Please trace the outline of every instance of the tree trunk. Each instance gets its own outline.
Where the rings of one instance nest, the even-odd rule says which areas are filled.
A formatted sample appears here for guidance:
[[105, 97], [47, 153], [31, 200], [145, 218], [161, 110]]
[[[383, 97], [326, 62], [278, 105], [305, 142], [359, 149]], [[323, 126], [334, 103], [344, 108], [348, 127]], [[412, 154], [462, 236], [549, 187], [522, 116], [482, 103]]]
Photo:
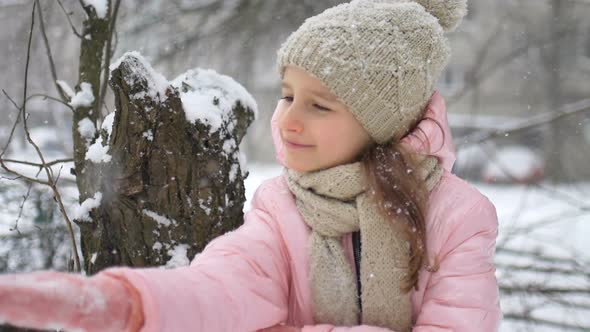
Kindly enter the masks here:
[[[108, 40], [110, 22], [114, 19], [108, 15], [104, 18], [98, 17], [92, 5], [84, 5], [83, 7], [87, 15], [86, 19], [83, 22], [83, 29], [80, 48], [79, 75], [77, 87], [77, 91], [80, 91], [82, 83], [90, 83], [94, 99], [94, 101], [90, 107], [78, 107], [73, 114], [73, 121], [72, 130], [74, 149], [74, 159], [76, 178], [78, 189], [80, 193], [80, 201], [84, 201], [95, 192], [99, 183], [92, 175], [94, 172], [86, 169], [89, 163], [86, 160], [87, 139], [81, 136], [79, 129], [79, 124], [81, 120], [86, 119], [90, 120], [96, 127], [100, 114], [97, 101], [101, 84], [101, 70], [104, 63], [103, 51]], [[111, 13], [111, 1], [106, 2], [108, 7], [107, 13]]]
[[[191, 90], [191, 86], [184, 81], [177, 86], [169, 85], [164, 95], [152, 93], [158, 79], [140, 58], [128, 53], [112, 73], [110, 83], [115, 95], [116, 109], [111, 136], [103, 129], [100, 134], [108, 146], [112, 161], [98, 164], [88, 176], [100, 179], [101, 206], [91, 211], [92, 222], [76, 221], [81, 228], [82, 248], [86, 272], [92, 274], [112, 265], [149, 266], [186, 264], [212, 239], [241, 225], [243, 221], [243, 204], [245, 200], [243, 181], [248, 174], [242, 173], [238, 148], [247, 128], [254, 119], [254, 110], [244, 106], [244, 102], [236, 102], [217, 130], [211, 130], [212, 126], [202, 121], [187, 122], [180, 95]], [[220, 99], [212, 97], [210, 103], [220, 107]], [[223, 90], [223, 85], [214, 89]], [[188, 72], [194, 76], [198, 73]]]

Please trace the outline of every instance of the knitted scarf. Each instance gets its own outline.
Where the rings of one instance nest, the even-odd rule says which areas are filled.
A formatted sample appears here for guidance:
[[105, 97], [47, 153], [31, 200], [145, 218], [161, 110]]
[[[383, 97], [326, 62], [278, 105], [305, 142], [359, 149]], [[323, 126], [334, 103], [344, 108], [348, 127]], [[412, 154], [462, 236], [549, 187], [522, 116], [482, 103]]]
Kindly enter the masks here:
[[[300, 173], [291, 169], [286, 169], [288, 186], [296, 199], [296, 205], [304, 220], [312, 230], [309, 244], [311, 289], [315, 322], [344, 326], [353, 326], [359, 323], [387, 328], [400, 332], [412, 329], [410, 293], [403, 293], [400, 286], [408, 271], [409, 261], [409, 243], [402, 234], [400, 224], [382, 216], [367, 195], [360, 161], [317, 171]], [[362, 317], [358, 306], [356, 278], [341, 243], [342, 235], [360, 230], [362, 249], [360, 266]], [[425, 180], [429, 191], [437, 184], [442, 174], [442, 169], [435, 157], [429, 156], [422, 159], [418, 172], [419, 176]]]

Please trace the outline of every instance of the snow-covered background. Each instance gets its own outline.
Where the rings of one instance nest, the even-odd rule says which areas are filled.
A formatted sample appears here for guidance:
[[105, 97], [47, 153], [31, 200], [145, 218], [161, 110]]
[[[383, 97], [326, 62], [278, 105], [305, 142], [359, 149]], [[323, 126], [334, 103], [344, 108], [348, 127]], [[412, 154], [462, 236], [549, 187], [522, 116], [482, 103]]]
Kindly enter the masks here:
[[[469, 0], [469, 14], [457, 31], [449, 36], [454, 55], [437, 86], [447, 99], [453, 133], [459, 148], [455, 172], [467, 178], [496, 204], [500, 223], [497, 256], [497, 276], [502, 288], [502, 306], [506, 316], [501, 331], [590, 331], [590, 199], [590, 117], [587, 112], [569, 118], [559, 126], [548, 124], [512, 134], [501, 132], [515, 124], [527, 126], [534, 116], [555, 114], [583, 104], [575, 103], [590, 97], [590, 2], [573, 0], [509, 0], [503, 1]], [[280, 174], [281, 169], [275, 164], [268, 123], [281, 89], [274, 67], [275, 51], [288, 34], [306, 18], [342, 1], [218, 0], [173, 1], [143, 0], [122, 2], [117, 23], [117, 45], [113, 60], [130, 51], [139, 51], [153, 67], [155, 75], [180, 78], [189, 69], [213, 69], [243, 85], [254, 98], [245, 97], [241, 90], [231, 95], [259, 105], [259, 115], [241, 146], [250, 174], [246, 181], [246, 211], [255, 190], [263, 180]], [[0, 173], [0, 271], [26, 271], [49, 268], [66, 269], [71, 255], [64, 222], [48, 188], [36, 185], [30, 186], [13, 176]], [[0, 87], [13, 97], [22, 93], [26, 45], [32, 0], [0, 0], [0, 43]], [[87, 105], [94, 100], [88, 85], [82, 83], [77, 94], [73, 88], [78, 76], [79, 39], [73, 34], [61, 8], [55, 1], [41, 1], [49, 41], [53, 48], [59, 84], [73, 99], [70, 105]], [[27, 104], [32, 137], [40, 146], [47, 160], [72, 157], [71, 110], [63, 105], [35, 97]], [[55, 94], [43, 45], [39, 38], [33, 42], [29, 92]], [[83, 217], [99, 196], [79, 205], [70, 162], [54, 165], [54, 174], [59, 174], [60, 189], [69, 214]], [[199, 102], [210, 79], [192, 84], [200, 92], [184, 94], [183, 105], [195, 111], [187, 116], [205, 118], [213, 125], [219, 121]], [[18, 130], [5, 158], [39, 162], [35, 151], [25, 143], [23, 132]], [[3, 95], [0, 99], [0, 145], [4, 144], [17, 112]], [[80, 28], [84, 15], [77, 0], [62, 0], [74, 27]], [[186, 248], [179, 247], [169, 251], [168, 267], [187, 264]], [[14, 169], [28, 176], [46, 176], [38, 168], [10, 162]], [[97, 162], [107, 162], [109, 157], [99, 143], [88, 157]], [[99, 15], [105, 15], [105, 0], [83, 0], [95, 7]], [[483, 133], [502, 133], [495, 138], [475, 143], [471, 138]], [[74, 125], [83, 133], [94, 133], [94, 125], [83, 122]], [[112, 94], [108, 93], [103, 116], [112, 111]], [[102, 127], [109, 129], [113, 116], [103, 120]], [[549, 182], [549, 175], [559, 179]]]

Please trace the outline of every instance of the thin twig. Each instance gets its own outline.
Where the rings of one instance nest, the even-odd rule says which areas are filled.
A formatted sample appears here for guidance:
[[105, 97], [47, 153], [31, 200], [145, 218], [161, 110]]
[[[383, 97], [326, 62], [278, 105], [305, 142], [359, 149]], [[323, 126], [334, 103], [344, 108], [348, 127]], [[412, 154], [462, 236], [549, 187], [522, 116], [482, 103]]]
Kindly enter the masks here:
[[564, 267], [544, 267], [531, 264], [524, 265], [520, 264], [515, 264], [495, 263], [496, 267], [508, 271], [531, 272], [553, 274], [561, 274], [566, 275], [570, 277], [574, 275], [579, 276], [590, 277], [590, 271], [577, 271], [570, 268]]
[[521, 257], [526, 257], [537, 260], [541, 262], [545, 262], [555, 264], [557, 263], [562, 264], [569, 264], [576, 267], [587, 266], [590, 264], [590, 262], [581, 262], [573, 258], [555, 256], [544, 253], [534, 251], [530, 251], [522, 249], [515, 249], [504, 247], [498, 247], [495, 253], [505, 254], [509, 254]]
[[49, 42], [47, 36], [44, 22], [43, 18], [42, 9], [39, 0], [35, 0], [36, 4], [38, 7], [38, 11], [40, 30], [42, 35], [48, 59], [51, 73], [54, 84], [58, 93], [64, 102], [67, 102], [69, 98], [68, 97], [61, 87], [57, 82], [58, 81], [57, 74]]
[[502, 241], [498, 242], [497, 246], [502, 247], [506, 246], [508, 242], [512, 241], [516, 236], [520, 235], [524, 235], [528, 236], [534, 231], [550, 225], [558, 223], [571, 222], [571, 219], [578, 218], [582, 216], [586, 216], [588, 212], [580, 211], [567, 211], [570, 212], [566, 214], [562, 212], [557, 214], [556, 216], [552, 216], [532, 222], [522, 227], [517, 227], [515, 226], [509, 229], [502, 230], [503, 236]]
[[533, 324], [545, 325], [546, 326], [556, 327], [563, 331], [564, 329], [568, 330], [581, 331], [586, 331], [590, 330], [590, 326], [577, 325], [545, 319], [538, 318], [529, 316], [525, 314], [509, 313], [505, 313], [503, 316], [504, 319], [522, 321]]
[[58, 3], [62, 9], [73, 31], [73, 32], [77, 37], [82, 38], [82, 35], [77, 31], [70, 18], [70, 15], [72, 14], [67, 13], [67, 12], [62, 3], [61, 0], [57, 0]]
[[19, 208], [19, 212], [16, 221], [15, 219], [15, 223], [14, 227], [10, 228], [10, 231], [12, 231], [16, 230], [19, 235], [21, 234], [20, 230], [18, 228], [18, 223], [22, 215], [23, 209], [24, 209], [24, 205], [28, 198], [30, 194], [33, 183], [29, 183], [29, 185], [26, 193], [23, 197], [23, 200]]
[[[477, 51], [474, 60], [473, 64], [483, 64], [491, 49], [496, 49], [496, 40], [502, 36], [501, 31], [505, 25], [505, 22], [510, 15], [504, 15], [498, 19], [494, 30], [490, 29], [490, 33], [485, 40], [481, 43], [482, 47]], [[454, 102], [461, 99], [467, 93], [465, 92], [476, 88], [478, 83], [477, 80], [477, 72], [482, 69], [480, 65], [474, 65], [466, 71], [464, 76], [467, 88], [461, 89], [458, 94], [450, 97], [448, 101], [448, 107], [452, 106]], [[475, 107], [471, 107], [472, 114], [480, 108]]]
[[41, 97], [45, 99], [49, 99], [56, 102], [60, 103], [65, 106], [69, 108], [70, 110], [75, 111], [75, 109], [69, 104], [60, 99], [44, 94], [36, 93], [38, 94], [32, 94], [28, 96], [27, 103], [31, 98]]
[[[2, 159], [0, 157], [0, 166], [9, 172], [20, 176], [29, 181], [48, 185], [52, 190], [57, 200], [62, 214], [66, 220], [66, 223], [69, 229], [73, 247], [77, 271], [81, 271], [81, 267], [77, 249], [77, 245], [74, 232], [72, 227], [72, 223], [65, 210], [61, 196], [53, 178], [53, 171], [51, 167], [43, 167], [47, 176], [48, 181], [43, 181], [24, 176], [8, 168]], [[26, 104], [27, 99], [28, 77], [28, 72], [30, 61], [32, 37], [35, 17], [35, 12], [37, 1], [33, 2], [33, 7], [31, 17], [31, 23], [27, 51], [24, 82], [22, 107], [18, 107], [14, 101], [5, 93], [5, 94], [19, 110], [22, 117], [25, 134], [28, 141], [35, 149], [38, 155], [41, 160], [42, 164], [46, 164], [45, 160], [41, 151], [38, 146], [31, 138], [27, 123]]]
[[60, 168], [58, 172], [57, 176], [55, 180], [55, 185], [57, 186], [60, 179], [62, 168], [63, 170], [63, 165], [60, 165]]
[[109, 25], [108, 39], [106, 44], [105, 59], [105, 64], [104, 68], [102, 85], [99, 92], [99, 96], [97, 110], [102, 113], [102, 106], [104, 103], [104, 99], [106, 95], [107, 85], [110, 72], [110, 63], [112, 55], [112, 40], [115, 29], [117, 15], [121, 0], [116, 0], [115, 5], [112, 11], [112, 14], [110, 18]]
[[5, 176], [0, 176], [0, 179], [5, 180], [13, 181], [16, 180], [23, 178], [19, 175], [14, 178], [10, 178]]
[[562, 306], [571, 308], [572, 309], [581, 309], [590, 310], [590, 303], [568, 300], [564, 300], [560, 297], [555, 296], [553, 297], [548, 297], [551, 301]]
[[448, 104], [450, 105], [457, 102], [465, 96], [470, 91], [478, 87], [487, 80], [492, 77], [494, 77], [493, 73], [498, 70], [505, 68], [503, 65], [510, 62], [524, 54], [526, 54], [531, 48], [541, 48], [547, 45], [551, 44], [564, 37], [570, 35], [573, 30], [571, 29], [564, 29], [563, 31], [559, 31], [557, 40], [551, 39], [535, 41], [524, 46], [513, 50], [509, 53], [500, 58], [494, 63], [486, 67], [482, 66], [476, 62], [477, 70], [470, 75], [471, 81], [467, 81], [466, 84], [467, 88], [462, 90], [457, 94], [453, 96], [452, 100], [450, 100]]
[[590, 288], [586, 287], [550, 287], [544, 284], [526, 283], [528, 284], [516, 285], [500, 285], [500, 289], [508, 294], [517, 293], [540, 294], [590, 294]]
[[[34, 24], [34, 15], [36, 6], [38, 3], [36, 0], [33, 5], [33, 14], [31, 22], [31, 27], [30, 31], [28, 44], [27, 57], [25, 67], [25, 72], [23, 94], [22, 110], [21, 114], [23, 122], [24, 131], [28, 142], [33, 146], [37, 153], [43, 164], [45, 164], [45, 161], [40, 149], [36, 143], [32, 140], [28, 126], [27, 121], [28, 116], [26, 112], [27, 91], [28, 87], [28, 73], [30, 61], [30, 51], [32, 39], [32, 35]], [[46, 168], [47, 175], [49, 181], [51, 178], [51, 168]]]
[[50, 162], [42, 163], [43, 164], [25, 161], [10, 159], [3, 159], [4, 162], [14, 163], [26, 165], [33, 166], [41, 168], [53, 166], [53, 165], [61, 163], [74, 162], [73, 158], [68, 158], [64, 159], [57, 159]]
[[[7, 172], [16, 176], [17, 176], [17, 180], [19, 178], [27, 181], [44, 185], [51, 186], [51, 184], [47, 181], [45, 181], [27, 176], [14, 170], [10, 168], [5, 164], [3, 159], [0, 159], [0, 167], [4, 169]], [[5, 178], [8, 179], [10, 178]]]
[[6, 152], [14, 134], [16, 128], [20, 120], [20, 117], [23, 110], [19, 107], [18, 106], [7, 93], [3, 88], [2, 91], [7, 98], [19, 111], [17, 115], [16, 119], [12, 127], [8, 138], [7, 141], [0, 154], [0, 161], [2, 157]]
[[590, 98], [588, 98], [562, 106], [557, 112], [549, 112], [540, 114], [526, 119], [505, 127], [506, 128], [490, 131], [479, 131], [469, 135], [464, 136], [457, 140], [457, 147], [467, 144], [481, 143], [488, 140], [508, 135], [511, 135], [545, 125], [565, 117], [583, 113], [590, 111]]

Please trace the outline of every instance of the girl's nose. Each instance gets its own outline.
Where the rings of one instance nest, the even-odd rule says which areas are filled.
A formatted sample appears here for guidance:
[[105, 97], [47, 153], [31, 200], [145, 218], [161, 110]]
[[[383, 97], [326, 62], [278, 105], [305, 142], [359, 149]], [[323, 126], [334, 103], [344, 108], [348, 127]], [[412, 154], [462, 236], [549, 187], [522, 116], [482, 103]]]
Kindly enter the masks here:
[[295, 108], [293, 104], [285, 106], [281, 112], [278, 119], [277, 125], [281, 130], [295, 132], [300, 134], [303, 130], [303, 124], [302, 120], [299, 115], [300, 112]]

